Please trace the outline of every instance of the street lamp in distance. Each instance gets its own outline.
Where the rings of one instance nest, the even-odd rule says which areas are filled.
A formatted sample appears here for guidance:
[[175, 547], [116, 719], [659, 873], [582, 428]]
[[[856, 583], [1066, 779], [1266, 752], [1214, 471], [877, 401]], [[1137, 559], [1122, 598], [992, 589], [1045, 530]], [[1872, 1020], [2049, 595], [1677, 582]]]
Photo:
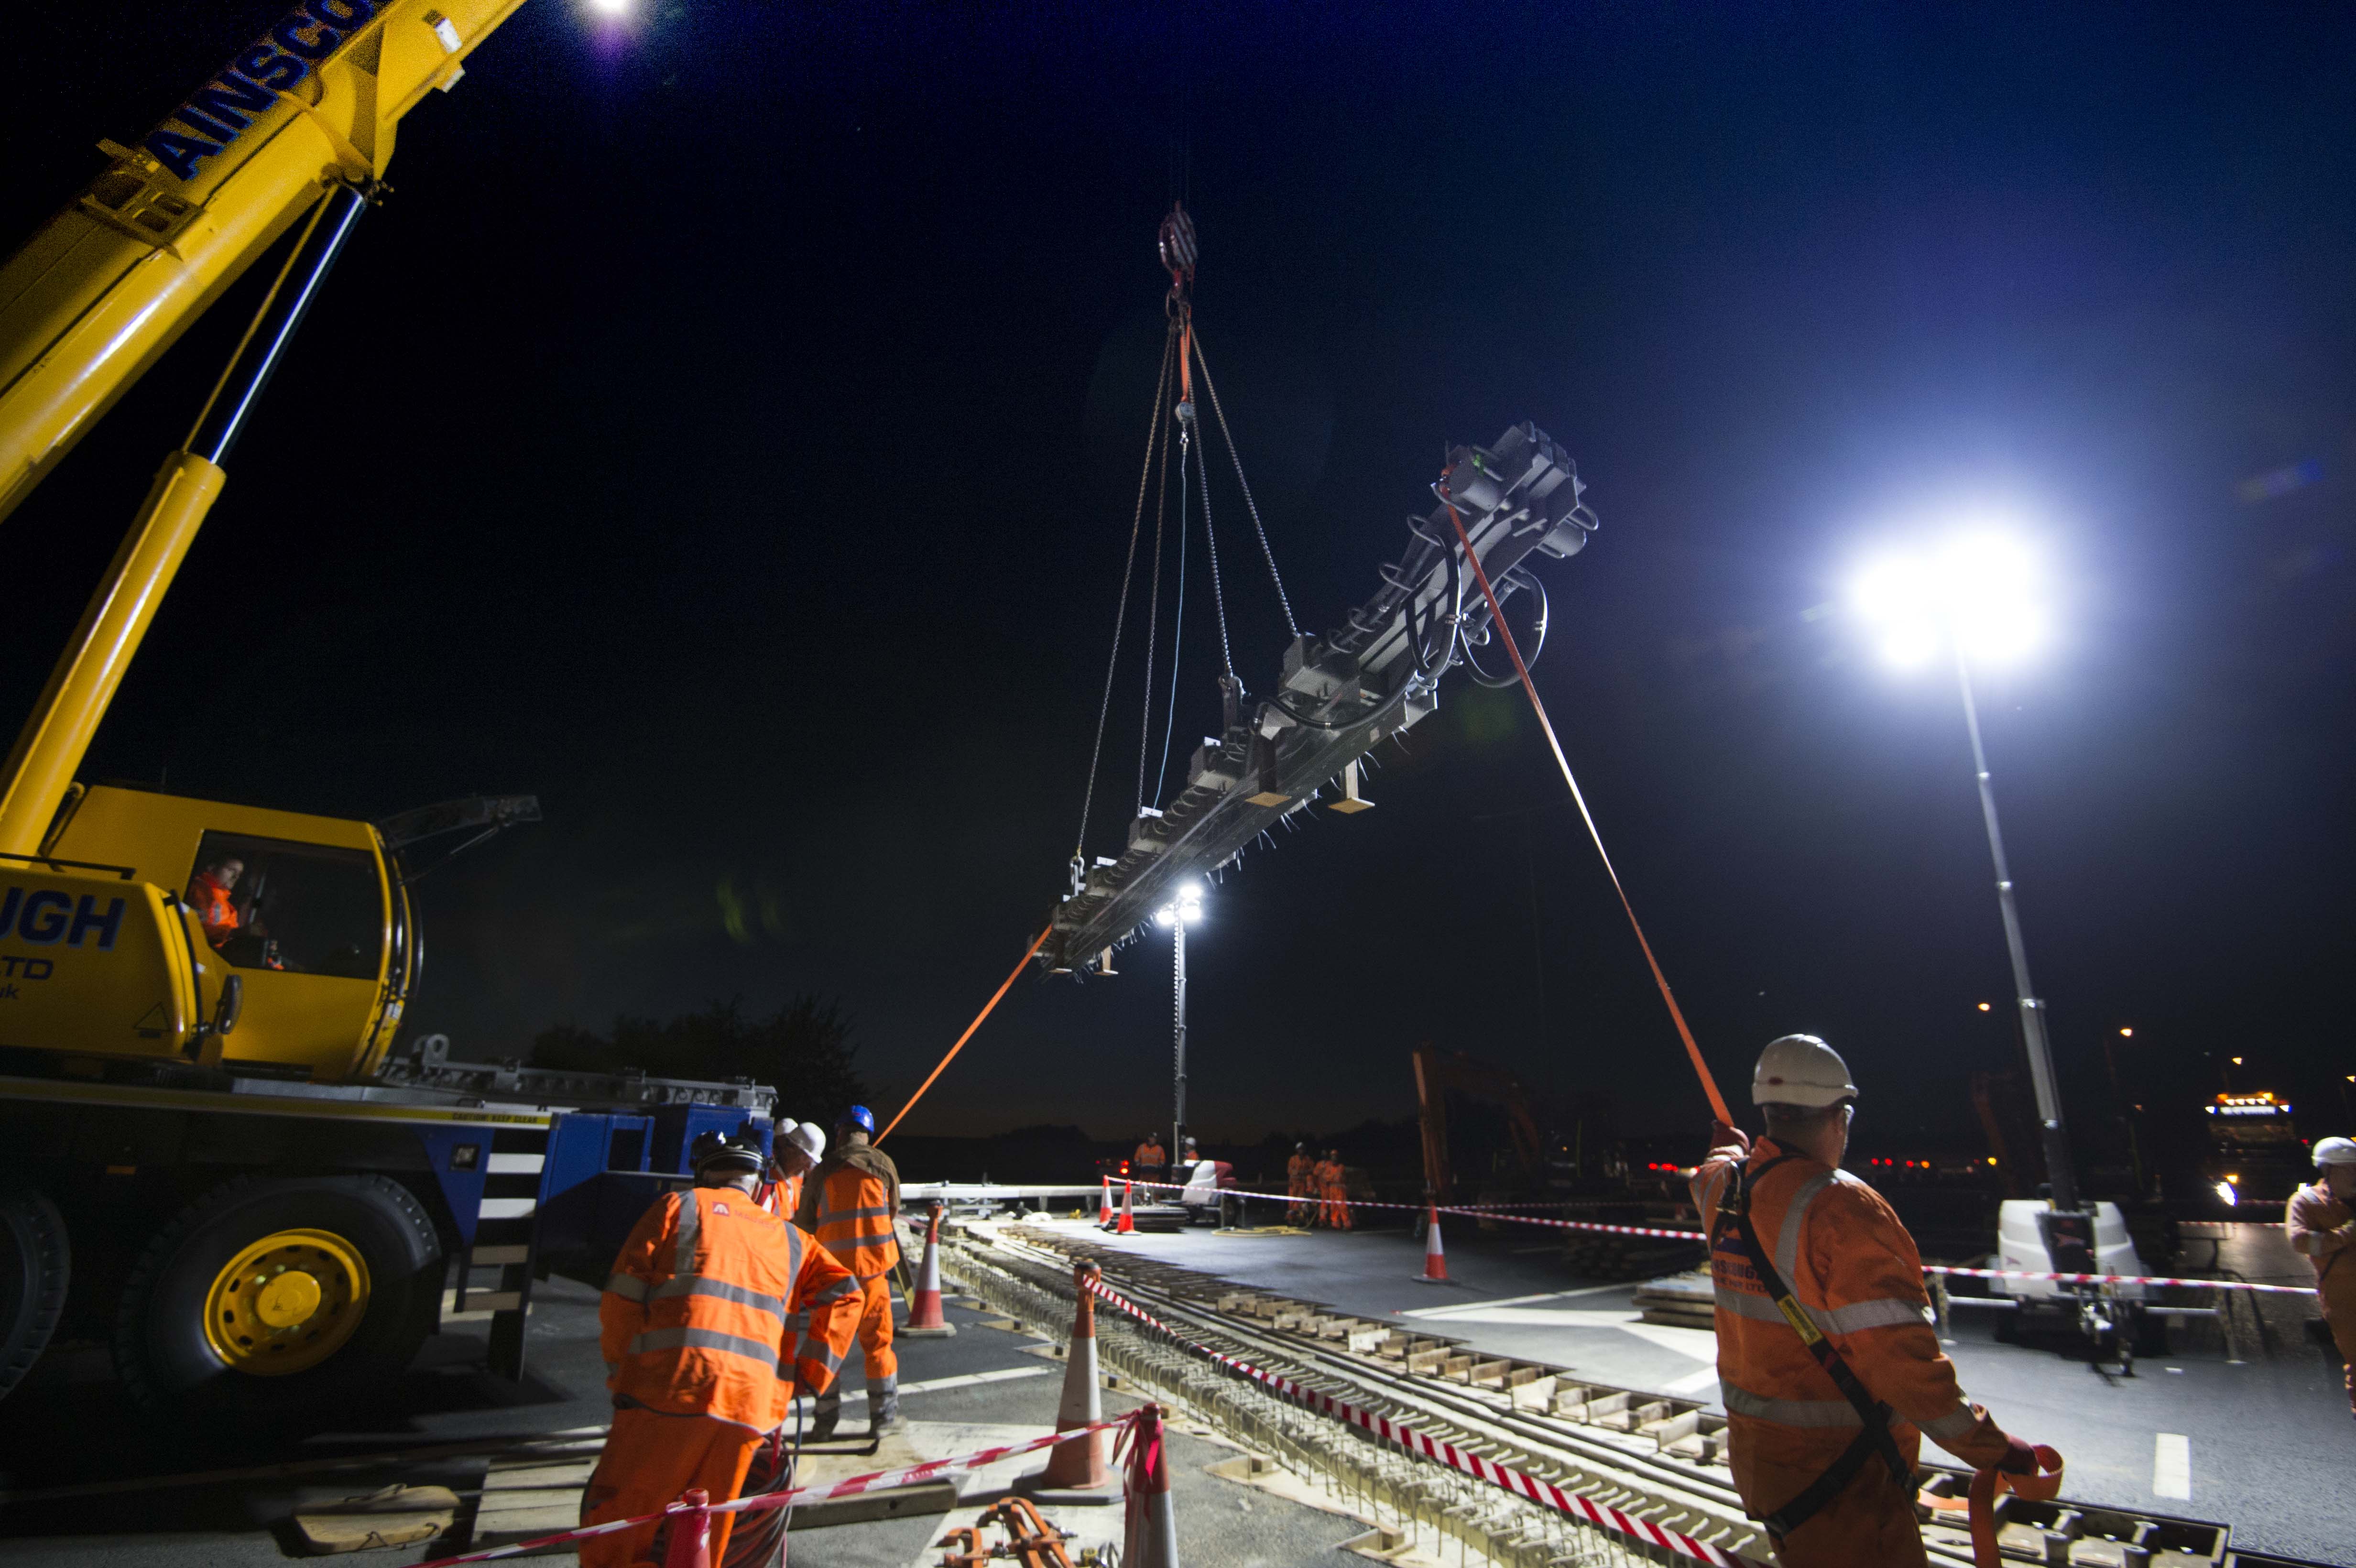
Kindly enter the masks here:
[[1187, 1046], [1185, 928], [1203, 920], [1203, 888], [1199, 881], [1190, 880], [1179, 885], [1171, 901], [1157, 911], [1152, 918], [1159, 927], [1172, 932], [1173, 942], [1173, 1135], [1169, 1155], [1174, 1168], [1183, 1157], [1187, 1084], [1186, 1050]]

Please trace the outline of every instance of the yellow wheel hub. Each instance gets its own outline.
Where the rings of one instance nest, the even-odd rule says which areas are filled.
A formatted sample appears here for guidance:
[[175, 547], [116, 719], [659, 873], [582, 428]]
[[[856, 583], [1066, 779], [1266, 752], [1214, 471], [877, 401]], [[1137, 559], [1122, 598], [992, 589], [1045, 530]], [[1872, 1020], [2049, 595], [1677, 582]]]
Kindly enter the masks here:
[[265, 1237], [242, 1249], [217, 1275], [206, 1300], [206, 1332], [212, 1348], [230, 1368], [259, 1376], [288, 1375], [316, 1367], [342, 1348], [365, 1317], [370, 1289], [368, 1269], [359, 1249], [342, 1236], [318, 1230], [287, 1230]]

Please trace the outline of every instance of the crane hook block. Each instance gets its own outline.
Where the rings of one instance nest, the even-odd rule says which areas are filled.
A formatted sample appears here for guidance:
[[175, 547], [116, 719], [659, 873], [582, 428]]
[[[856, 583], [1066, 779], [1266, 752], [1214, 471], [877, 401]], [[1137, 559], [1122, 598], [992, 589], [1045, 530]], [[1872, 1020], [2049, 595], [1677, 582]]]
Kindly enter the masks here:
[[1159, 253], [1162, 264], [1172, 274], [1173, 287], [1188, 286], [1194, 280], [1198, 251], [1194, 226], [1180, 203], [1173, 201], [1173, 208], [1162, 222], [1158, 236]]

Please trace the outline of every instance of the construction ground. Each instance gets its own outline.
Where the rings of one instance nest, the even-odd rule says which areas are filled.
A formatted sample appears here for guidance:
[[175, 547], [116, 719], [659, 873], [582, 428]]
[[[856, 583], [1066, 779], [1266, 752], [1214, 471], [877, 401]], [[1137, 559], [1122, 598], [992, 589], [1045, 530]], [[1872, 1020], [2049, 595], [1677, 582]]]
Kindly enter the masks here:
[[[1451, 1234], [1447, 1284], [1421, 1281], [1422, 1244], [1405, 1230], [1303, 1233], [1277, 1228], [1108, 1236], [1089, 1216], [953, 1221], [942, 1262], [956, 1336], [900, 1341], [909, 1435], [880, 1456], [862, 1434], [858, 1373], [849, 1373], [845, 1433], [819, 1463], [831, 1477], [970, 1453], [1048, 1431], [1057, 1412], [1071, 1257], [1095, 1253], [1113, 1287], [1161, 1315], [1183, 1337], [1597, 1496], [1745, 1557], [1766, 1557], [1711, 1480], [1717, 1390], [1709, 1330], [1646, 1318], [1634, 1284], [1568, 1278], [1555, 1247], [1519, 1232]], [[431, 1342], [398, 1393], [362, 1427], [275, 1445], [230, 1433], [171, 1437], [138, 1420], [97, 1349], [52, 1355], [38, 1383], [18, 1391], [0, 1445], [0, 1554], [24, 1563], [220, 1564], [278, 1563], [299, 1551], [295, 1513], [394, 1484], [446, 1486], [460, 1499], [452, 1526], [434, 1541], [368, 1552], [360, 1561], [417, 1563], [569, 1528], [607, 1412], [592, 1288], [559, 1278], [543, 1285], [530, 1311], [529, 1378], [513, 1385], [486, 1373], [481, 1325], [459, 1319]], [[2126, 1378], [2094, 1371], [2069, 1343], [1999, 1344], [1987, 1315], [1954, 1312], [1949, 1337], [1968, 1393], [2069, 1459], [2062, 1510], [2035, 1519], [2017, 1511], [2003, 1541], [2010, 1560], [2109, 1563], [2353, 1563], [2345, 1499], [2300, 1479], [2348, 1437], [2336, 1364], [2285, 1312], [2238, 1336], [2196, 1328]], [[1234, 1371], [1195, 1365], [1100, 1306], [1105, 1414], [1117, 1417], [1150, 1395], [1173, 1412], [1174, 1500], [1188, 1560], [1220, 1564], [1634, 1562], [1625, 1541], [1366, 1441], [1341, 1422], [1247, 1393]], [[1014, 1459], [863, 1509], [847, 1523], [797, 1522], [790, 1561], [850, 1568], [909, 1568], [941, 1561], [940, 1538], [1004, 1492], [1037, 1458]], [[1080, 1549], [1119, 1543], [1118, 1506], [1047, 1509]], [[1410, 1357], [1445, 1349], [1430, 1377], [1404, 1379]], [[2119, 1541], [2138, 1530], [2152, 1555], [2130, 1557]], [[1934, 1527], [1955, 1562], [1969, 1554]]]

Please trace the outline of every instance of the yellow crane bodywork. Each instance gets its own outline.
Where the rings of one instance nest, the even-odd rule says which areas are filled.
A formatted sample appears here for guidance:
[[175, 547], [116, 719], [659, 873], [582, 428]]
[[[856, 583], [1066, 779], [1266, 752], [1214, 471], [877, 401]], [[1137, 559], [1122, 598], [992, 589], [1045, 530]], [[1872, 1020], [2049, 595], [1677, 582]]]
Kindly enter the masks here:
[[[135, 147], [100, 144], [113, 162], [0, 268], [0, 519], [5, 519], [78, 440], [206, 309], [336, 183], [380, 180], [391, 155], [399, 122], [427, 92], [454, 83], [466, 57], [523, 0], [327, 0], [303, 6], [242, 52]], [[339, 14], [356, 20], [348, 31], [330, 24]]]
[[[254, 991], [236, 1056], [321, 1079], [366, 1076], [390, 1047], [416, 961], [406, 893], [390, 852], [369, 824], [76, 784], [73, 777], [161, 602], [228, 475], [211, 457], [184, 448], [166, 458], [0, 773], [0, 1041], [87, 1061], [175, 1056], [217, 1063], [225, 1044], [216, 1026], [231, 966]], [[469, 54], [523, 3], [516, 0], [302, 0], [134, 147], [102, 143], [111, 165], [0, 267], [0, 519], [5, 519], [114, 402], [262, 255], [308, 217], [315, 228], [336, 193], [380, 190], [401, 120], [430, 92], [455, 84]], [[351, 939], [304, 972], [216, 954], [181, 893], [216, 837], [325, 887], [344, 877], [340, 919]]]

